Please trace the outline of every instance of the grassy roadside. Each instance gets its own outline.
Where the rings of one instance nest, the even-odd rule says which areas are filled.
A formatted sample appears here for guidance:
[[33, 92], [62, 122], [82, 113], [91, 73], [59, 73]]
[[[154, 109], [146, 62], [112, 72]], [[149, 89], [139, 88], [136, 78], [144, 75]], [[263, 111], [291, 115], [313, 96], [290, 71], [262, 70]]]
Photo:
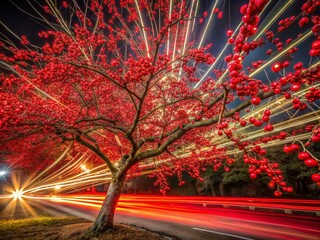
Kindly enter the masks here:
[[3, 231], [15, 231], [18, 229], [33, 226], [42, 226], [59, 225], [63, 225], [82, 222], [84, 221], [80, 219], [75, 217], [67, 216], [59, 217], [39, 216], [41, 217], [23, 219], [11, 220], [0, 220], [0, 232]]
[[43, 217], [9, 220], [0, 220], [0, 239], [6, 239], [40, 240], [44, 239], [49, 240], [83, 240], [87, 239], [94, 240], [146, 240], [162, 240], [166, 238], [155, 233], [126, 225], [116, 224], [113, 230], [94, 237], [86, 237], [85, 232], [90, 226], [92, 223], [82, 219], [70, 216], [57, 217], [43, 216]]

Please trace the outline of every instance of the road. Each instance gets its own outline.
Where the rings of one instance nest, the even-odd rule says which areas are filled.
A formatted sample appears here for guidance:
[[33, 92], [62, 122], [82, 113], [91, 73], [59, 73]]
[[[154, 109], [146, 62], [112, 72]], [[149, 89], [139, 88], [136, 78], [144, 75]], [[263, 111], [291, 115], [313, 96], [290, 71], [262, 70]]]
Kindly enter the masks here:
[[[267, 212], [258, 212], [246, 210], [225, 208], [208, 204], [204, 198], [144, 196], [124, 195], [120, 200], [117, 209], [115, 219], [116, 222], [134, 225], [138, 227], [149, 229], [153, 231], [167, 234], [172, 239], [194, 240], [237, 239], [284, 239], [297, 240], [320, 239], [320, 217], [312, 216], [293, 215], [287, 214]], [[52, 199], [54, 200], [36, 198], [29, 202], [33, 202], [37, 205], [41, 202], [51, 209], [56, 209], [91, 220], [94, 220], [102, 201], [103, 197], [101, 194], [84, 194], [80, 195], [67, 195]], [[279, 203], [273, 203], [271, 198], [269, 205], [274, 204], [274, 208], [279, 208]], [[227, 200], [232, 202], [232, 197]], [[320, 201], [315, 201], [318, 205]], [[297, 208], [297, 204], [292, 206]]]

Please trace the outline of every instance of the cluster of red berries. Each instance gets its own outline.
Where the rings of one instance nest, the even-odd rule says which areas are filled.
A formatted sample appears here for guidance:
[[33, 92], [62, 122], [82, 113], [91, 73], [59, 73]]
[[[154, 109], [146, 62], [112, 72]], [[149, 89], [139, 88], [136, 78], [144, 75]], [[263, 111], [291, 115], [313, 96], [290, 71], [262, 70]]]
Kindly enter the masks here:
[[299, 160], [304, 161], [304, 164], [308, 167], [317, 167], [319, 163], [318, 162], [318, 161], [311, 156], [308, 152], [304, 151], [303, 152], [299, 152], [298, 156]]

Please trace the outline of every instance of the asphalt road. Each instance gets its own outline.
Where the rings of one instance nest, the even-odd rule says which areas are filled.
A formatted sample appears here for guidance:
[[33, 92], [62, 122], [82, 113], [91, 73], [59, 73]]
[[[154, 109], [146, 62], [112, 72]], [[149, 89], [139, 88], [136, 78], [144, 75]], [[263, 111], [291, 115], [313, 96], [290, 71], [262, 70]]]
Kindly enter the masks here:
[[[135, 197], [120, 200], [116, 213], [115, 220], [116, 222], [128, 224], [166, 234], [169, 239], [195, 240], [236, 239], [259, 239], [263, 240], [270, 239], [304, 240], [313, 239], [320, 239], [320, 217], [314, 217], [265, 212], [257, 212], [246, 210], [241, 210], [210, 206], [204, 204], [180, 201], [171, 202], [167, 201], [151, 200], [153, 198]], [[98, 211], [102, 196], [92, 198], [92, 205], [90, 202], [89, 194], [83, 203], [78, 199], [59, 200], [54, 202], [46, 200], [36, 200], [38, 207], [40, 202], [48, 207], [50, 207], [51, 211], [57, 210], [88, 219], [93, 221]]]

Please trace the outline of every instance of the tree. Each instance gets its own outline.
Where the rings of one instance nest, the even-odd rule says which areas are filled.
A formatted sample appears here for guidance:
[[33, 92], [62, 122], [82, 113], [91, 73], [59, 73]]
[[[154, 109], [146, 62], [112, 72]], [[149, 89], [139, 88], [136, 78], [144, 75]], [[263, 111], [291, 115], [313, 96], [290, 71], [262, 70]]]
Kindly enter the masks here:
[[[39, 33], [40, 44], [32, 43], [24, 36], [4, 37], [1, 42], [0, 111], [0, 136], [1, 148], [19, 152], [38, 143], [61, 141], [66, 142], [72, 141], [79, 146], [89, 149], [104, 161], [112, 176], [109, 190], [91, 231], [100, 232], [112, 228], [115, 209], [126, 177], [129, 173], [151, 165], [163, 171], [155, 171], [164, 192], [168, 186], [164, 183], [165, 175], [186, 171], [198, 179], [204, 166], [212, 163], [217, 170], [222, 165], [226, 170], [235, 160], [230, 157], [236, 149], [244, 153], [244, 162], [249, 165], [251, 179], [265, 171], [277, 187], [275, 195], [281, 195], [282, 191], [292, 191], [285, 183], [277, 164], [270, 162], [264, 157], [265, 151], [261, 146], [267, 142], [291, 138], [289, 133], [280, 132], [270, 120], [278, 122], [293, 118], [296, 114], [287, 114], [282, 110], [293, 109], [303, 115], [317, 108], [316, 102], [320, 98], [319, 82], [320, 20], [317, 14], [320, 2], [312, 0], [300, 4], [302, 14], [278, 20], [268, 18], [260, 23], [260, 18], [275, 4], [267, 0], [251, 0], [242, 6], [240, 26], [226, 32], [227, 40], [226, 50], [214, 56], [215, 49], [210, 35], [215, 34], [211, 27], [212, 21], [224, 22], [223, 11], [215, 5], [209, 8], [206, 1], [172, 0], [121, 0], [85, 1], [81, 4], [74, 0], [58, 2], [47, 0], [42, 9], [34, 4], [35, 19], [48, 27]], [[306, 141], [320, 142], [319, 123], [308, 127]], [[318, 166], [318, 160], [308, 156], [310, 166]], [[282, 1], [275, 8], [285, 10], [287, 6]], [[251, 128], [256, 130], [251, 137], [246, 137]], [[246, 131], [237, 131], [246, 125], [251, 125]], [[226, 142], [233, 143], [227, 147], [220, 145]], [[266, 137], [266, 133], [273, 133], [273, 137]], [[258, 135], [256, 129], [264, 129]], [[298, 31], [305, 33], [297, 37]], [[303, 53], [298, 52], [300, 44]], [[279, 101], [285, 102], [279, 107]]]

